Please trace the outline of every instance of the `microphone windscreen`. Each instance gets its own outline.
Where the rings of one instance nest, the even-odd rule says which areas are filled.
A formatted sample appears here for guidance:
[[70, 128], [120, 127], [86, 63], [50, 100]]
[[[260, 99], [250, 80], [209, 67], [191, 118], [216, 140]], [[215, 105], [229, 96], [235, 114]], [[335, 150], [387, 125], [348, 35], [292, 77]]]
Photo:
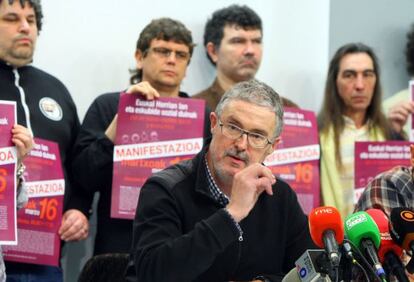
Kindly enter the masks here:
[[369, 209], [365, 211], [370, 215], [377, 225], [379, 229], [381, 239], [381, 243], [378, 251], [378, 255], [381, 263], [384, 263], [386, 254], [391, 251], [400, 258], [402, 254], [402, 248], [395, 243], [391, 237], [389, 230], [389, 221], [387, 217], [383, 211], [379, 209]]
[[336, 208], [328, 206], [314, 208], [309, 215], [309, 226], [310, 232], [312, 239], [317, 246], [321, 248], [325, 248], [323, 238], [324, 232], [328, 230], [332, 230], [335, 234], [335, 238], [338, 244], [342, 244], [344, 237], [344, 230], [342, 220], [339, 212]]
[[377, 249], [379, 248], [381, 240], [379, 230], [377, 225], [369, 214], [364, 211], [360, 211], [346, 217], [345, 222], [345, 233], [348, 239], [352, 242], [359, 248], [363, 239], [367, 239], [371, 240]]
[[389, 230], [389, 225], [388, 227], [389, 222], [387, 217], [383, 211], [379, 209], [369, 209], [365, 211], [370, 215], [377, 225], [379, 229], [380, 233], [383, 232], [388, 232]]
[[296, 268], [293, 268], [286, 274], [282, 280], [282, 282], [301, 282], [301, 280], [298, 273]]
[[406, 250], [410, 250], [410, 244], [414, 239], [414, 211], [408, 208], [404, 208], [398, 207], [400, 208], [392, 208], [390, 215], [390, 233], [395, 242], [399, 245]]

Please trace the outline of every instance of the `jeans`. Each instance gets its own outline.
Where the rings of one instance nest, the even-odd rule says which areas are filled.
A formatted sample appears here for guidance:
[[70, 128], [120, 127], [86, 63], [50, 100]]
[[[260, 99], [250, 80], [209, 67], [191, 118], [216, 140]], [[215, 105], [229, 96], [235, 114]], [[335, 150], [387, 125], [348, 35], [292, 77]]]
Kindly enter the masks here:
[[7, 274], [6, 282], [63, 282], [63, 276], [62, 269], [59, 267], [41, 265], [37, 265], [18, 263], [6, 263], [6, 276]]

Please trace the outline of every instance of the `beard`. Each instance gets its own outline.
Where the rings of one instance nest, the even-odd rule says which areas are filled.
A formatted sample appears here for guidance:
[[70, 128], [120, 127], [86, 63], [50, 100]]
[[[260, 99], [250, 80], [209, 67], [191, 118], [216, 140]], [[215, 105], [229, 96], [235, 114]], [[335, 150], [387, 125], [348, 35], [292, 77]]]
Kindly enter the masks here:
[[9, 53], [10, 57], [11, 57], [17, 60], [32, 61], [34, 52], [34, 48], [31, 44], [31, 46], [18, 46], [11, 49]]

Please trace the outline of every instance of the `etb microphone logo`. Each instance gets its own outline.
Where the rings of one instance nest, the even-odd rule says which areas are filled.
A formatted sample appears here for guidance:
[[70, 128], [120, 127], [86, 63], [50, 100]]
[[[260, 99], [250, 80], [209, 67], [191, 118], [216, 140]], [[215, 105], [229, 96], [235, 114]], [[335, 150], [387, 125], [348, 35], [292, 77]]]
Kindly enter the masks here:
[[347, 220], [346, 219], [345, 225], [346, 225], [348, 229], [350, 229], [356, 225], [367, 221], [367, 217], [363, 214], [358, 214], [360, 215], [353, 216]]
[[300, 278], [302, 278], [306, 277], [307, 273], [307, 271], [305, 267], [304, 267], [299, 270], [299, 274]]
[[400, 213], [402, 219], [406, 221], [413, 222], [414, 220], [414, 213], [411, 211], [405, 210]]
[[301, 278], [305, 278], [308, 274], [312, 272], [313, 268], [313, 265], [310, 257], [305, 251], [305, 254], [300, 258], [301, 262], [297, 267], [299, 270], [299, 275]]

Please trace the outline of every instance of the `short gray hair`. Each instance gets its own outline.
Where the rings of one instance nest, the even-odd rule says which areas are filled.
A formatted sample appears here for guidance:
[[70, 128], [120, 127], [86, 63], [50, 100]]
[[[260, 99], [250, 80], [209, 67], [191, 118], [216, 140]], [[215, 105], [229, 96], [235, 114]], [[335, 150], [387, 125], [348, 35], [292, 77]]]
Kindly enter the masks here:
[[267, 107], [270, 111], [274, 112], [276, 117], [275, 132], [273, 139], [277, 138], [281, 133], [283, 126], [283, 108], [279, 94], [266, 84], [255, 79], [250, 80], [246, 81], [235, 84], [232, 88], [225, 92], [215, 110], [216, 115], [217, 115], [219, 119], [224, 109], [230, 102], [235, 100], [239, 100], [254, 104], [258, 106]]

